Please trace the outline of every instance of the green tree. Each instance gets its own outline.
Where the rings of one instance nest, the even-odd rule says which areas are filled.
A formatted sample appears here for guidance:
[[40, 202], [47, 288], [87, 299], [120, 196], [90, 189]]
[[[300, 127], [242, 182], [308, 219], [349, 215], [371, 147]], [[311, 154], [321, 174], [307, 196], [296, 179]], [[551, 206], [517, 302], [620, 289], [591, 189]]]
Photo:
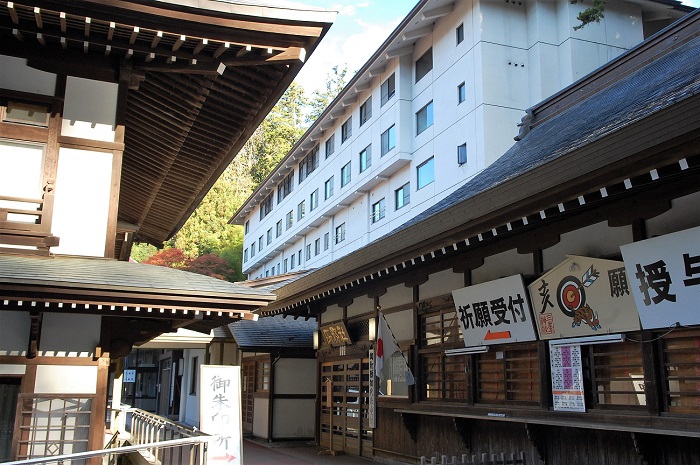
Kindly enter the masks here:
[[[577, 18], [581, 23], [580, 25], [574, 26], [574, 30], [578, 30], [593, 22], [599, 23], [602, 18], [604, 18], [604, 12], [605, 8], [606, 0], [592, 0], [592, 6], [586, 9], [578, 14]], [[583, 0], [570, 0], [570, 4], [575, 4], [579, 2], [579, 1], [583, 2]]]
[[132, 246], [131, 253], [130, 255], [132, 259], [140, 263], [148, 259], [153, 255], [159, 251], [155, 246], [147, 243], [134, 243]]
[[321, 91], [315, 89], [312, 94], [310, 105], [310, 109], [307, 115], [307, 123], [311, 124], [316, 121], [331, 102], [343, 89], [347, 82], [347, 63], [342, 66], [338, 65], [333, 66], [331, 73], [327, 73], [325, 90]]

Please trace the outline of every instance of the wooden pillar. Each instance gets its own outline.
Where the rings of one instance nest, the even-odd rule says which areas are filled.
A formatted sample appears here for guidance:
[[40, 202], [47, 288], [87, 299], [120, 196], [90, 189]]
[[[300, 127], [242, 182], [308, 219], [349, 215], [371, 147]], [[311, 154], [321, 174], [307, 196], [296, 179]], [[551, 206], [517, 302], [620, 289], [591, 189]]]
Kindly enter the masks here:
[[[107, 404], [109, 373], [109, 368], [110, 362], [109, 353], [105, 352], [98, 360], [98, 368], [96, 386], [96, 395], [91, 406], [91, 424], [89, 442], [90, 450], [98, 450], [103, 448], [105, 443], [106, 408]], [[88, 460], [89, 465], [101, 465], [102, 461], [101, 456]]]
[[110, 427], [112, 432], [116, 432], [125, 433], [125, 419], [119, 409], [121, 405], [123, 386], [124, 362], [124, 358], [118, 358], [115, 362], [114, 378], [112, 388], [112, 398], [110, 420]]

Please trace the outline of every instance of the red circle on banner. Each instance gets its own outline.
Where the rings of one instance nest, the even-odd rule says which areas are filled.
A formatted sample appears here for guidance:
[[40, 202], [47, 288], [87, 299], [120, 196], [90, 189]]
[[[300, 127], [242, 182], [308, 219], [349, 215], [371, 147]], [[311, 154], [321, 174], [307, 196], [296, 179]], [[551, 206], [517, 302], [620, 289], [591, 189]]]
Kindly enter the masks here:
[[383, 342], [381, 338], [377, 340], [377, 345], [376, 349], [377, 357], [383, 357]]

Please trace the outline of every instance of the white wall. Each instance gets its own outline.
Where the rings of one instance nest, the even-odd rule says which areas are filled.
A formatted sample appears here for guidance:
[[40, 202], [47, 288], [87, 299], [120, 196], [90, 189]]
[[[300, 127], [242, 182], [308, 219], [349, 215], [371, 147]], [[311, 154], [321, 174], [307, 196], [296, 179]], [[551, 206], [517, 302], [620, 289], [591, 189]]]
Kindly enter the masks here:
[[21, 356], [25, 355], [28, 347], [30, 327], [30, 321], [29, 312], [7, 311], [0, 311], [0, 355], [8, 355]]
[[201, 376], [199, 372], [197, 374], [197, 385], [196, 394], [190, 394], [190, 389], [192, 377], [192, 361], [196, 356], [198, 359], [198, 368], [205, 363], [205, 349], [185, 349], [183, 352], [184, 368], [182, 380], [181, 397], [179, 421], [190, 425], [199, 427], [199, 394], [202, 388], [200, 382]]
[[66, 85], [65, 101], [61, 133], [64, 136], [111, 142], [115, 141], [116, 113], [118, 89], [118, 84], [90, 80], [68, 76]]
[[255, 398], [254, 401], [253, 435], [257, 437], [268, 439], [268, 435], [269, 415], [268, 417], [269, 407], [269, 398]]
[[0, 55], [0, 82], [0, 88], [29, 93], [51, 96], [55, 95], [56, 79], [57, 75], [28, 67], [25, 59], [16, 58], [4, 55]]
[[52, 253], [104, 257], [111, 188], [113, 155], [111, 153], [65, 148], [61, 148], [59, 152], [58, 167], [55, 192], [55, 205], [53, 214], [52, 233], [60, 238], [60, 246], [52, 248]]
[[96, 387], [98, 371], [98, 366], [73, 366], [51, 365], [38, 365], [37, 368], [34, 392], [38, 394], [61, 394], [65, 393], [76, 394], [96, 394]]
[[44, 313], [42, 319], [41, 335], [39, 349], [42, 355], [92, 356], [95, 352], [95, 348], [99, 345], [101, 324], [101, 315], [89, 315], [54, 313]]

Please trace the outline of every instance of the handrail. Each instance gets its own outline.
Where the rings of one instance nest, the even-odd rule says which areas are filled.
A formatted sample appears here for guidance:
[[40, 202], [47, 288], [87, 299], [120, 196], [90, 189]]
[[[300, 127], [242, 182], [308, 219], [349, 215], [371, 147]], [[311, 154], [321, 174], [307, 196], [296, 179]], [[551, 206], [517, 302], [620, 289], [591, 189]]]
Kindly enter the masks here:
[[127, 446], [83, 452], [53, 456], [39, 457], [18, 461], [8, 462], [4, 462], [3, 465], [27, 465], [40, 464], [63, 461], [99, 457], [110, 454], [123, 454], [141, 451], [151, 449], [162, 449], [188, 445], [195, 445], [200, 444], [206, 446], [209, 442], [215, 438], [211, 436], [197, 436], [137, 445]]

